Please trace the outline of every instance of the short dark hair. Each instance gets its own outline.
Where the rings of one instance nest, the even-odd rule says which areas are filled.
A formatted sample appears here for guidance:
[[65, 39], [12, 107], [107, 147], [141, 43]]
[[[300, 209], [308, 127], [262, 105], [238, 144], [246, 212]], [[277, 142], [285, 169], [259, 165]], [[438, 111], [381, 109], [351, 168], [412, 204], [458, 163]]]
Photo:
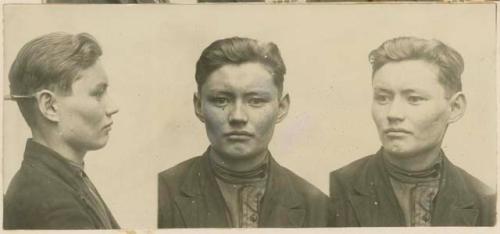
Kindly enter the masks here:
[[225, 65], [229, 64], [233, 64], [237, 65], [249, 62], [257, 62], [264, 65], [269, 70], [280, 93], [282, 92], [283, 88], [284, 76], [286, 72], [286, 68], [277, 45], [271, 42], [260, 42], [254, 39], [237, 37], [233, 37], [215, 41], [205, 48], [197, 62], [195, 76], [199, 92], [201, 88], [210, 74]]
[[[32, 40], [23, 46], [12, 65], [9, 73], [10, 89], [11, 95], [29, 96], [40, 90], [45, 89], [56, 91], [69, 96], [72, 92], [71, 86], [73, 82], [78, 79], [81, 71], [93, 66], [102, 54], [102, 50], [94, 37], [87, 33], [82, 33], [74, 35], [62, 32], [56, 32], [41, 36]], [[28, 125], [32, 126], [33, 122], [33, 99], [22, 99], [16, 99], [19, 106], [20, 110]]]
[[457, 51], [438, 40], [434, 39], [430, 40], [413, 37], [398, 37], [386, 41], [376, 49], [370, 52], [369, 56], [369, 60], [372, 65], [372, 76], [383, 66], [388, 63], [409, 60], [423, 60], [438, 67], [439, 71], [438, 79], [447, 92], [447, 95], [453, 94], [462, 90], [461, 74], [463, 73], [464, 67], [464, 62], [462, 57]]

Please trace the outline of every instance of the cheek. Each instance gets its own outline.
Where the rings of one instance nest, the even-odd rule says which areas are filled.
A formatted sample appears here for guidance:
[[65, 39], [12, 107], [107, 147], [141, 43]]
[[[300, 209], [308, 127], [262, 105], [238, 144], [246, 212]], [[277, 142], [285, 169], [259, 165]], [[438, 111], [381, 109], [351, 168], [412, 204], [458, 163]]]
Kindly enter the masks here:
[[85, 124], [91, 127], [96, 127], [100, 125], [104, 118], [105, 114], [104, 110], [98, 105], [91, 102], [87, 102], [83, 103], [75, 103], [68, 107], [68, 111], [65, 116], [74, 122], [74, 120], [78, 120], [81, 124]]
[[377, 127], [379, 127], [383, 124], [384, 116], [384, 109], [381, 107], [376, 105], [372, 105], [371, 113], [372, 117], [373, 120]]
[[221, 108], [219, 108], [208, 106], [204, 106], [202, 109], [204, 119], [206, 127], [209, 132], [209, 134], [212, 133], [216, 132], [221, 131], [225, 124], [226, 123], [227, 115]]
[[276, 125], [277, 118], [278, 112], [277, 114], [276, 108], [267, 108], [260, 111], [257, 111], [253, 113], [252, 117], [253, 123], [257, 131], [258, 130], [262, 135], [271, 134], [273, 131], [275, 123]]
[[430, 138], [433, 136], [437, 136], [442, 134], [445, 130], [447, 125], [447, 119], [448, 115], [447, 115], [446, 111], [435, 111], [433, 112], [424, 112], [423, 117], [424, 118], [419, 119], [414, 122], [416, 126], [414, 126], [418, 129], [421, 129], [422, 133]]

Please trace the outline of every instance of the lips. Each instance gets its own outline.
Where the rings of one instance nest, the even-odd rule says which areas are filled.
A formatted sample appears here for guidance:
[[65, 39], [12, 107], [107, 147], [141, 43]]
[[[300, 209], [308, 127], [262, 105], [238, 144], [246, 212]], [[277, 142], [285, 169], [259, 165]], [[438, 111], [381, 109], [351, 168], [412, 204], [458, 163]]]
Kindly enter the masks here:
[[232, 140], [246, 140], [253, 137], [254, 135], [252, 133], [245, 131], [230, 131], [232, 132], [225, 133], [224, 136]]
[[111, 125], [112, 127], [113, 122], [112, 122], [108, 124], [103, 127], [103, 130], [111, 130]]
[[384, 130], [384, 132], [386, 135], [393, 136], [398, 136], [412, 134], [412, 132], [405, 129], [399, 128], [391, 128]]

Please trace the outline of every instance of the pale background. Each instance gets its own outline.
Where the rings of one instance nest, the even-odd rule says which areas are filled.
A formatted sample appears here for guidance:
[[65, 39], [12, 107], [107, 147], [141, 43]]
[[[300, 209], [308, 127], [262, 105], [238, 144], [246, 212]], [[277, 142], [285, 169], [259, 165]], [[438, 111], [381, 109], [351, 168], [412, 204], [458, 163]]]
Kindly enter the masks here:
[[[275, 42], [279, 46], [288, 70], [285, 80], [285, 87], [290, 94], [292, 103], [288, 118], [277, 126], [270, 148], [276, 160], [328, 193], [328, 173], [354, 160], [375, 152], [380, 146], [375, 128], [370, 115], [371, 92], [368, 53], [389, 38], [405, 35], [439, 39], [458, 50], [466, 60], [463, 82], [469, 105], [465, 117], [449, 128], [443, 148], [451, 160], [492, 187], [496, 188], [496, 143], [495, 46], [495, 4], [453, 5], [428, 4], [342, 5], [241, 5], [179, 5], [99, 6], [95, 5], [63, 6], [4, 6], [4, 78], [20, 47], [31, 39], [53, 31], [89, 32], [97, 38], [104, 50], [103, 62], [110, 77], [112, 95], [122, 110], [115, 116], [110, 141], [104, 149], [87, 153], [86, 170], [108, 205], [123, 228], [154, 228], [156, 224], [156, 180], [157, 173], [191, 157], [201, 154], [208, 145], [204, 127], [195, 117], [192, 105], [192, 95], [196, 88], [194, 77], [195, 63], [203, 48], [216, 39], [233, 36], [243, 36]], [[20, 165], [25, 142], [30, 132], [13, 102], [3, 102], [3, 191]], [[8, 82], [5, 78], [3, 92], [8, 93]]]

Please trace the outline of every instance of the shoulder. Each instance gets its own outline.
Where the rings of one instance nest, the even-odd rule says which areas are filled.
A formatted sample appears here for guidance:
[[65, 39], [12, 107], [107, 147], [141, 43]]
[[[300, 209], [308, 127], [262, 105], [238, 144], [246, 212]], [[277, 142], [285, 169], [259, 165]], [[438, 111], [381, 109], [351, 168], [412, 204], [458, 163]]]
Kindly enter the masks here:
[[349, 180], [351, 180], [355, 178], [360, 175], [360, 172], [366, 172], [368, 168], [369, 168], [375, 165], [374, 163], [376, 158], [376, 154], [373, 154], [354, 161], [345, 166], [331, 172], [330, 175], [330, 179]]
[[[57, 178], [57, 175], [42, 170], [44, 169], [30, 167], [29, 165], [23, 165], [12, 180], [6, 193], [4, 199], [4, 227], [10, 229], [18, 229], [52, 227], [56, 228], [63, 224], [56, 224], [54, 220], [58, 219], [58, 215], [69, 212], [81, 214], [84, 209], [79, 202], [79, 199], [75, 191], [72, 191], [70, 187]], [[63, 225], [72, 225], [70, 223]], [[63, 218], [67, 221], [69, 219]]]
[[43, 168], [34, 167], [28, 164], [23, 164], [10, 183], [5, 198], [6, 202], [13, 200], [27, 200], [31, 202], [35, 202], [39, 200], [54, 200], [53, 197], [61, 197], [71, 193], [70, 187], [63, 182], [55, 173], [51, 173], [50, 171]]
[[470, 190], [470, 192], [476, 195], [477, 196], [485, 198], [488, 197], [492, 196], [496, 196], [496, 194], [495, 190], [491, 188], [483, 182], [477, 178], [467, 172], [461, 168], [457, 166], [452, 164], [454, 169], [455, 170], [460, 174], [461, 174], [466, 187]]
[[279, 170], [281, 170], [284, 175], [286, 175], [292, 185], [294, 190], [301, 194], [301, 195], [307, 199], [311, 199], [316, 200], [318, 199], [323, 200], [327, 200], [327, 196], [322, 191], [312, 184], [303, 178], [293, 172], [287, 168], [284, 167], [278, 164], [279, 166]]
[[202, 156], [199, 156], [192, 158], [182, 162], [170, 168], [163, 171], [158, 174], [159, 183], [161, 184], [177, 182], [181, 179], [185, 178], [188, 173], [192, 170], [193, 166], [195, 166], [199, 164], [202, 158]]

